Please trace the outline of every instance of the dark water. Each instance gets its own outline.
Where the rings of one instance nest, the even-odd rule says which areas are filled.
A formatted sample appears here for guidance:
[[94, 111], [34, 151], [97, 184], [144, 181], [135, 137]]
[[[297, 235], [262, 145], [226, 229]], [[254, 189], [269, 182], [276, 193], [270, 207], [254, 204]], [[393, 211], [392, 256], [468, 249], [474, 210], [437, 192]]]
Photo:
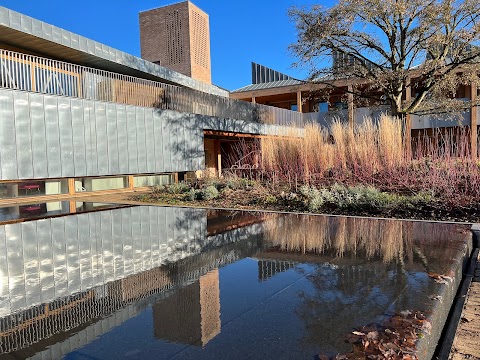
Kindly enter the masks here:
[[351, 350], [343, 340], [354, 328], [382, 320], [388, 315], [405, 310], [418, 310], [428, 314], [442, 286], [428, 277], [427, 272], [446, 274], [462, 260], [469, 234], [465, 226], [433, 223], [334, 217], [210, 211], [198, 209], [146, 207], [129, 207], [38, 219], [0, 226], [0, 359], [313, 359], [316, 354], [335, 354]]

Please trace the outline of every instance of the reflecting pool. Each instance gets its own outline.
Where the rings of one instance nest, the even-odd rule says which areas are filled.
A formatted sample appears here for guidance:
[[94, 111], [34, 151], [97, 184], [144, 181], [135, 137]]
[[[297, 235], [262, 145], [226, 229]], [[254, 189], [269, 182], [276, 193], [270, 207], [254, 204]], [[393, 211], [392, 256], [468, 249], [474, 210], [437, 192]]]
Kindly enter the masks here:
[[[0, 226], [0, 359], [313, 359], [320, 354], [333, 355], [351, 351], [351, 345], [343, 340], [352, 331], [367, 324], [380, 323], [391, 315], [405, 310], [422, 312], [432, 319], [433, 328], [426, 336], [425, 342], [437, 342], [446, 314], [437, 304], [450, 301], [458, 286], [462, 265], [471, 244], [469, 228], [464, 225], [358, 218], [225, 211], [151, 206], [110, 208], [81, 204], [89, 211], [28, 219]], [[441, 274], [446, 281], [435, 281], [431, 274]], [[420, 349], [428, 356], [430, 350]]]

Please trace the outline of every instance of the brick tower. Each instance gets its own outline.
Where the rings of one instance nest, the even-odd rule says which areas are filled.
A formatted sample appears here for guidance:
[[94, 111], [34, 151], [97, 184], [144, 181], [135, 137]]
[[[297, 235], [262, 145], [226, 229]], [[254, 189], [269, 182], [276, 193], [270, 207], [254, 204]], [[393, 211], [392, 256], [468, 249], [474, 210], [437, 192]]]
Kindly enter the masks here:
[[203, 11], [189, 1], [177, 3], [139, 13], [141, 57], [146, 60], [156, 63], [206, 83], [211, 83], [210, 39], [209, 30], [209, 16]]

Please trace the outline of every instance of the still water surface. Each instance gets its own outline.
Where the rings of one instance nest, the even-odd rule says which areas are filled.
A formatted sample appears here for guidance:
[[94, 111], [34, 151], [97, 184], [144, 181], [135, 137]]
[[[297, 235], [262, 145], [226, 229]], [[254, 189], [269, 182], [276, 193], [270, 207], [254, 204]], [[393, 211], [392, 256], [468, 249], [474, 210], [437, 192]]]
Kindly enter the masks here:
[[428, 277], [427, 272], [446, 274], [466, 250], [467, 230], [460, 225], [337, 217], [212, 211], [182, 208], [143, 206], [120, 208], [28, 220], [20, 223], [0, 225], [0, 359], [313, 359], [316, 354], [335, 354], [352, 350], [343, 340], [354, 328], [383, 320], [385, 316], [407, 309], [427, 312], [432, 306], [432, 298], [442, 286]]

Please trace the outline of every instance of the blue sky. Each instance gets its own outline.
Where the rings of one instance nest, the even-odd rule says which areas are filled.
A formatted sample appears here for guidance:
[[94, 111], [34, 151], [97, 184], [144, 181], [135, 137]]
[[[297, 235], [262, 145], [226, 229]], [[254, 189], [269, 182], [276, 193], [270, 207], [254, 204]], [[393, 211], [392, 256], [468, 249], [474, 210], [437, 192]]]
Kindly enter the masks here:
[[[210, 22], [212, 62], [212, 80], [216, 84], [230, 91], [251, 83], [251, 60], [298, 78], [305, 78], [307, 72], [290, 67], [295, 60], [288, 52], [288, 45], [295, 41], [295, 29], [287, 14], [288, 8], [292, 5], [307, 5], [321, 2], [325, 0], [203, 0], [192, 1], [210, 15]], [[106, 44], [137, 56], [140, 55], [138, 12], [177, 2], [169, 0], [83, 0], [79, 1], [51, 0], [40, 1], [30, 0], [0, 0], [0, 5]]]

